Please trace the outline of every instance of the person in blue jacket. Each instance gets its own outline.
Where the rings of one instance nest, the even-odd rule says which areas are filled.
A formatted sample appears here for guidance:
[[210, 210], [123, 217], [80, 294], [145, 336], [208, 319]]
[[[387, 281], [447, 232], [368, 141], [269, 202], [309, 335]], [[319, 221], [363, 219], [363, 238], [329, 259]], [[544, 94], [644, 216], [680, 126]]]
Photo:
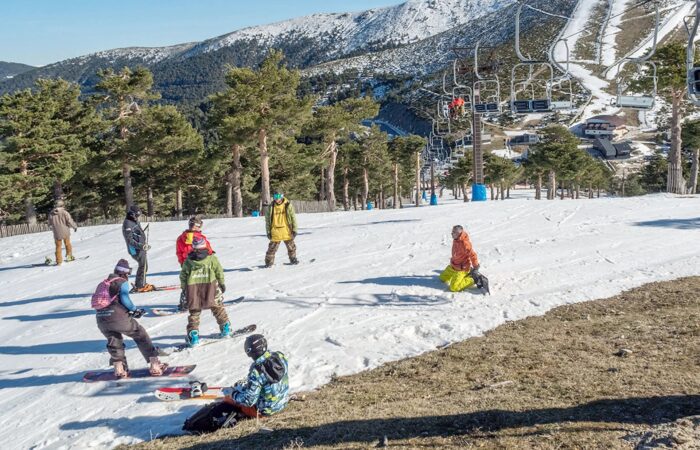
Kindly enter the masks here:
[[226, 396], [225, 401], [233, 405], [238, 413], [238, 419], [247, 417], [268, 416], [281, 412], [287, 405], [289, 400], [288, 361], [284, 353], [268, 351], [266, 338], [260, 334], [249, 335], [244, 344], [244, 349], [247, 355], [254, 361], [250, 367], [247, 379], [243, 382], [235, 384], [230, 395]]
[[128, 277], [131, 273], [131, 268], [125, 259], [120, 259], [114, 269], [114, 273], [110, 274], [104, 281], [99, 284], [92, 298], [92, 305], [96, 310], [96, 318], [98, 329], [107, 339], [107, 349], [110, 355], [110, 363], [114, 368], [114, 373], [117, 378], [128, 377], [128, 366], [124, 350], [125, 348], [123, 334], [134, 340], [142, 355], [148, 364], [151, 375], [156, 376], [161, 376], [166, 365], [160, 362], [158, 356], [158, 350], [153, 344], [150, 337], [144, 327], [135, 320], [144, 314], [145, 310], [136, 308], [129, 296], [129, 288]]

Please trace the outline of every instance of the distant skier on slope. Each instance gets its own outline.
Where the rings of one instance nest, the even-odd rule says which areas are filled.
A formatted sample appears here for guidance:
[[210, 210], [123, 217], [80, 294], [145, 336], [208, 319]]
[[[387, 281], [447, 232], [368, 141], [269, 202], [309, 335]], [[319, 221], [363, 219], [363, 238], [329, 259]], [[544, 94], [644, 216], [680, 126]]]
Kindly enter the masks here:
[[[192, 249], [192, 243], [194, 238], [198, 237], [204, 239], [209, 255], [213, 254], [214, 252], [209, 242], [202, 232], [203, 220], [198, 216], [194, 216], [189, 218], [188, 224], [189, 228], [182, 233], [178, 238], [176, 242], [176, 254], [181, 268]], [[182, 290], [180, 296], [179, 311], [187, 311], [187, 304], [185, 290]]]
[[295, 213], [293, 206], [284, 196], [280, 191], [273, 192], [273, 203], [267, 210], [265, 215], [266, 231], [267, 236], [270, 241], [265, 257], [265, 267], [270, 267], [274, 264], [275, 256], [281, 242], [284, 242], [287, 248], [289, 260], [291, 264], [298, 264], [298, 260], [296, 256], [296, 245], [294, 241], [297, 235], [297, 225]]
[[167, 365], [160, 362], [158, 356], [158, 351], [154, 346], [147, 332], [135, 319], [140, 318], [146, 311], [142, 309], [136, 309], [129, 296], [128, 277], [131, 273], [131, 268], [125, 259], [120, 259], [115, 267], [114, 272], [98, 285], [92, 298], [92, 306], [96, 311], [96, 319], [98, 328], [107, 339], [107, 346], [110, 356], [110, 363], [114, 368], [114, 375], [119, 378], [128, 377], [128, 367], [124, 349], [123, 334], [134, 340], [149, 366], [149, 372], [154, 376], [160, 376]]
[[72, 253], [72, 247], [70, 239], [70, 228], [77, 232], [77, 226], [70, 214], [64, 207], [64, 201], [60, 199], [55, 202], [55, 208], [51, 210], [48, 216], [48, 222], [49, 226], [53, 232], [55, 243], [55, 258], [56, 265], [61, 265], [63, 261], [62, 258], [62, 245], [65, 245], [66, 257], [66, 262], [74, 261], [75, 259]]
[[146, 283], [146, 273], [148, 269], [147, 258], [147, 252], [150, 248], [147, 241], [145, 232], [138, 221], [141, 214], [141, 209], [136, 205], [131, 205], [128, 209], [127, 214], [122, 227], [123, 234], [129, 255], [138, 263], [134, 292], [148, 292], [154, 290], [154, 286]]
[[223, 303], [223, 294], [226, 289], [223, 269], [216, 255], [210, 254], [206, 240], [202, 237], [194, 237], [192, 243], [192, 250], [183, 264], [180, 275], [181, 288], [185, 291], [187, 306], [189, 311], [186, 340], [187, 344], [192, 347], [199, 344], [199, 333], [200, 317], [202, 309], [211, 309], [220, 329], [221, 337], [229, 337], [232, 331], [229, 319]]
[[483, 277], [478, 270], [480, 266], [477, 255], [473, 248], [468, 235], [461, 225], [455, 225], [452, 230], [453, 243], [452, 248], [452, 256], [449, 264], [439, 276], [440, 280], [448, 284], [450, 290], [454, 292], [458, 292], [471, 287], [475, 285], [481, 288], [484, 286]]

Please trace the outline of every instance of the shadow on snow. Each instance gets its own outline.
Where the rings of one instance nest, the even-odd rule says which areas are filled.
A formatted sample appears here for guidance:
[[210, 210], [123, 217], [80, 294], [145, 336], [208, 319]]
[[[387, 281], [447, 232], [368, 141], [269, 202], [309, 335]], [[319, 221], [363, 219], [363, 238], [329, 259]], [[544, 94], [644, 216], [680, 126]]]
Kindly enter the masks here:
[[633, 224], [637, 226], [659, 227], [672, 228], [684, 230], [692, 230], [700, 228], [700, 218], [690, 218], [688, 219], [662, 219], [650, 221], [636, 222]]

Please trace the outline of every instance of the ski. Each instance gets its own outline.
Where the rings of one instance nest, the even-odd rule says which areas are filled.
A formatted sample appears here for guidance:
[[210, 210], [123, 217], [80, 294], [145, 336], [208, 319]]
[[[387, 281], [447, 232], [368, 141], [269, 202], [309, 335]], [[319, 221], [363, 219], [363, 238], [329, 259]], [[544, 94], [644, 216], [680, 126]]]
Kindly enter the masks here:
[[[116, 381], [124, 379], [137, 378], [144, 378], [155, 377], [149, 373], [149, 369], [137, 369], [128, 371], [127, 377], [123, 378], [119, 378], [114, 375], [113, 371], [98, 371], [88, 372], [84, 374], [83, 379], [84, 382], [108, 381]], [[196, 365], [187, 365], [185, 366], [168, 366], [160, 377], [182, 377], [187, 375], [195, 369]]]
[[[46, 255], [44, 263], [38, 263], [32, 264], [33, 267], [48, 266], [57, 266], [56, 262], [52, 259]], [[72, 260], [65, 260], [62, 262], [68, 263], [76, 261], [88, 259], [89, 255], [85, 256], [83, 256], [75, 258]]]
[[[188, 313], [188, 310], [181, 311], [176, 308], [154, 308], [150, 309], [150, 314], [157, 316], [167, 316]], [[234, 299], [224, 301], [223, 304], [225, 305], [237, 303], [242, 301], [246, 298], [243, 295]]]
[[195, 346], [189, 346], [189, 344], [181, 344], [177, 345], [171, 353], [181, 352], [181, 351], [189, 349], [194, 349], [208, 345], [220, 342], [226, 341], [230, 338], [233, 338], [249, 334], [256, 330], [257, 327], [254, 323], [243, 328], [233, 331], [229, 338], [212, 338], [199, 341], [201, 342]]
[[132, 289], [130, 290], [130, 294], [148, 293], [149, 292], [161, 291], [180, 290], [182, 286], [178, 285], [152, 286], [154, 287], [152, 289], [145, 291], [139, 291], [133, 283], [132, 285]]

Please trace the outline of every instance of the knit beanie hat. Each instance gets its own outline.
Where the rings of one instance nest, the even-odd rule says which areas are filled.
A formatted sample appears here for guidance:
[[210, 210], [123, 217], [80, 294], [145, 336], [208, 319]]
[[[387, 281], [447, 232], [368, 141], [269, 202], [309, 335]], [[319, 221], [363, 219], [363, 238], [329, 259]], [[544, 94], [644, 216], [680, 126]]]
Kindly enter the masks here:
[[193, 249], [202, 249], [206, 248], [206, 242], [204, 238], [198, 236], [193, 238], [192, 245]]
[[130, 274], [131, 272], [131, 268], [129, 265], [128, 261], [124, 259], [120, 259], [114, 269], [114, 273], [117, 274]]

